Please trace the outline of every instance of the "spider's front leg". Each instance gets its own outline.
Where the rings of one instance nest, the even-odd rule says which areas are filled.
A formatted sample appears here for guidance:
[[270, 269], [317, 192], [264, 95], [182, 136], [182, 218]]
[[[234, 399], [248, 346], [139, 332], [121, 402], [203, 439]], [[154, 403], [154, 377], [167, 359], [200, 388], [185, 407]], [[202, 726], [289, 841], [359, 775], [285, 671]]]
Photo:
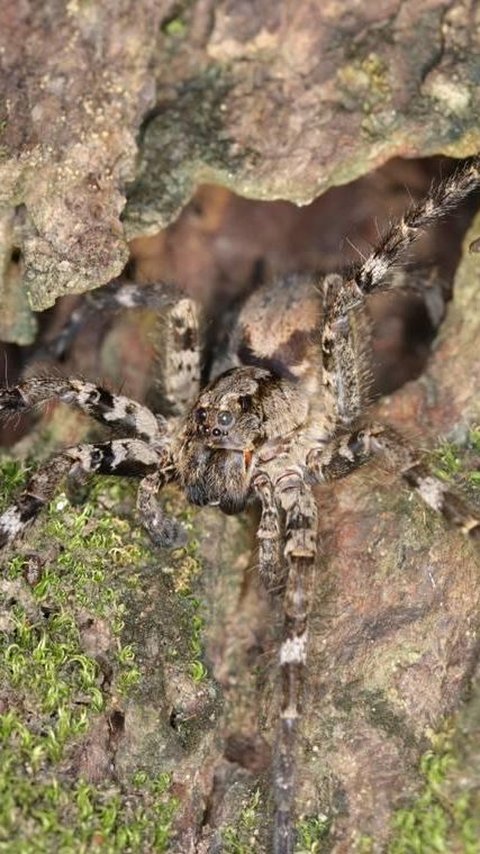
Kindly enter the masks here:
[[290, 471], [282, 475], [275, 484], [275, 496], [285, 515], [285, 544], [284, 555], [287, 568], [287, 576], [284, 603], [285, 620], [280, 655], [281, 681], [281, 701], [280, 726], [276, 748], [276, 764], [274, 771], [275, 813], [274, 820], [274, 854], [294, 854], [294, 824], [296, 741], [302, 702], [304, 674], [307, 652], [308, 617], [311, 609], [315, 576], [317, 525], [317, 508], [313, 493], [298, 472]]
[[93, 473], [141, 478], [137, 505], [142, 515], [145, 511], [145, 527], [156, 544], [171, 545], [175, 535], [179, 540], [180, 532], [177, 523], [165, 517], [153, 498], [153, 490], [176, 478], [176, 470], [167, 450], [155, 448], [144, 442], [134, 439], [123, 439], [95, 444], [81, 444], [66, 450], [43, 465], [31, 478], [17, 500], [0, 515], [0, 549], [11, 544], [23, 534], [53, 497], [61, 480], [69, 473], [73, 478], [78, 474], [82, 477]]
[[306, 460], [307, 469], [313, 482], [320, 483], [344, 477], [377, 456], [382, 455], [391, 469], [399, 473], [403, 479], [431, 509], [440, 514], [451, 524], [458, 528], [464, 535], [480, 540], [480, 516], [470, 504], [432, 472], [426, 464], [420, 460], [418, 455], [394, 429], [386, 425], [373, 424], [364, 429], [357, 430], [311, 449]]
[[137, 508], [143, 525], [154, 543], [161, 547], [170, 548], [179, 547], [186, 544], [187, 539], [187, 533], [181, 524], [175, 520], [165, 515], [156, 498], [157, 493], [167, 482], [175, 479], [174, 471], [172, 466], [165, 465], [144, 477], [139, 485], [137, 497]]
[[53, 497], [60, 481], [64, 478], [72, 467], [72, 460], [62, 454], [49, 460], [47, 464], [39, 469], [29, 480], [25, 488], [19, 496], [0, 516], [0, 551], [20, 538], [26, 530], [35, 520]]
[[281, 549], [281, 530], [279, 514], [279, 509], [275, 501], [273, 485], [269, 476], [264, 472], [259, 472], [254, 478], [252, 487], [261, 504], [261, 516], [256, 535], [258, 543], [258, 562], [260, 576], [265, 587], [270, 592], [277, 592], [281, 587], [284, 579], [282, 550]]
[[55, 377], [33, 377], [14, 387], [0, 389], [0, 416], [14, 415], [52, 400], [58, 400], [74, 407], [91, 416], [103, 425], [132, 434], [142, 440], [148, 442], [158, 441], [165, 433], [165, 422], [161, 416], [155, 415], [146, 407], [131, 399], [122, 395], [116, 395], [104, 388], [78, 379]]

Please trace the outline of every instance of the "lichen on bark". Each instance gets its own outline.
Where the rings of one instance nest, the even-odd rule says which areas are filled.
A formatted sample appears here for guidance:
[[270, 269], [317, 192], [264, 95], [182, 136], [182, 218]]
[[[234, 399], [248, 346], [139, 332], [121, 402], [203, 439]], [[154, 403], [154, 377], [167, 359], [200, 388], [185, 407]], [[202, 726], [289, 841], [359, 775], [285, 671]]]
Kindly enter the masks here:
[[[323, 7], [305, 1], [292, 8], [266, 0], [256, 3], [254, 16], [248, 4], [202, 0], [178, 6], [169, 0], [112, 3], [50, 0], [41, 6], [7, 0], [0, 11], [5, 102], [0, 117], [0, 206], [7, 216], [21, 205], [25, 212], [18, 245], [23, 265], [23, 288], [31, 308], [44, 309], [59, 296], [98, 287], [120, 272], [128, 257], [126, 237], [148, 233], [167, 224], [188, 200], [199, 181], [217, 181], [253, 198], [285, 198], [304, 204], [331, 185], [347, 182], [399, 153], [408, 156], [440, 152], [463, 157], [479, 148], [478, 115], [478, 9], [458, 0], [435, 0], [426, 7], [412, 1], [391, 0], [374, 9], [339, 1]], [[26, 340], [29, 323], [16, 316], [20, 301], [2, 288], [11, 318], [9, 340]], [[4, 255], [14, 248], [4, 236]]]

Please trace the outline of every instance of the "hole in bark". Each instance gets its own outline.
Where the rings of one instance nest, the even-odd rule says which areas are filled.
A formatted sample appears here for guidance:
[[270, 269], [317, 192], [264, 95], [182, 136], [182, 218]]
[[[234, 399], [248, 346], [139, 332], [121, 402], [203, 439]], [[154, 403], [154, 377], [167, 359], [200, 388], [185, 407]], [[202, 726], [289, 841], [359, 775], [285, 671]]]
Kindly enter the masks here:
[[178, 710], [174, 709], [171, 711], [169, 719], [170, 727], [176, 731], [178, 730], [178, 728], [180, 720], [180, 716]]
[[[201, 185], [173, 225], [151, 237], [133, 239], [125, 276], [137, 282], [170, 281], [205, 305], [207, 337], [203, 379], [207, 379], [213, 360], [223, 370], [229, 333], [250, 296], [277, 277], [284, 277], [293, 272], [311, 274], [314, 287], [315, 276], [341, 270], [370, 251], [378, 241], [379, 234], [415, 200], [426, 196], [432, 184], [461, 166], [459, 161], [442, 157], [413, 160], [395, 159], [350, 184], [331, 189], [302, 208], [286, 201], [258, 201], [240, 197], [221, 186]], [[443, 320], [452, 289], [453, 278], [460, 256], [462, 238], [478, 205], [478, 192], [470, 197], [422, 235], [397, 272], [405, 278], [404, 287], [369, 298], [372, 332], [373, 396], [390, 393], [423, 371], [434, 339]], [[98, 382], [99, 374], [98, 354], [113, 335], [116, 358], [101, 369], [103, 381], [123, 388], [124, 392], [162, 411], [162, 393], [158, 386], [158, 355], [152, 367], [152, 335], [145, 335], [126, 310], [120, 317], [105, 310], [93, 313], [75, 336], [62, 369]], [[60, 299], [54, 308], [40, 315], [40, 335], [34, 347], [22, 349], [9, 382], [14, 382], [19, 370], [46, 355], [42, 347], [55, 337], [85, 296]], [[271, 329], [279, 319], [274, 305], [265, 318], [257, 311], [248, 319], [257, 325], [262, 342], [268, 341]], [[302, 332], [273, 358], [276, 365], [294, 357], [302, 341]], [[1, 444], [8, 445], [30, 427], [28, 417], [14, 432], [8, 424], [2, 426]], [[239, 354], [249, 353], [250, 341], [237, 341]], [[155, 338], [156, 352], [163, 344]]]
[[108, 718], [108, 722], [109, 726], [112, 736], [118, 736], [122, 735], [125, 729], [125, 716], [123, 712], [119, 709], [115, 709], [109, 714]]

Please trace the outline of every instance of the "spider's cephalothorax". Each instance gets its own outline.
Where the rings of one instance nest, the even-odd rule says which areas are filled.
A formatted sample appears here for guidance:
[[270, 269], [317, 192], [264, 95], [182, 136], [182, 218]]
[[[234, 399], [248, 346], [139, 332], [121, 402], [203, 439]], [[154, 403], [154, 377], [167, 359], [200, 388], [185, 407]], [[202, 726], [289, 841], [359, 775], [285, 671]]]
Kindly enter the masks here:
[[257, 450], [270, 440], [289, 433], [305, 421], [308, 410], [308, 403], [297, 386], [262, 369], [246, 367], [227, 371], [205, 389], [186, 418], [185, 426], [175, 447], [180, 481], [189, 500], [196, 505], [218, 504], [225, 513], [236, 513], [243, 510], [251, 495], [251, 484]]
[[[445, 482], [432, 475], [411, 449], [390, 427], [365, 421], [370, 398], [369, 331], [365, 308], [367, 297], [396, 285], [389, 275], [400, 256], [425, 228], [480, 185], [480, 161], [476, 157], [391, 226], [369, 257], [342, 275], [329, 275], [311, 285], [318, 301], [316, 326], [295, 362], [280, 364], [277, 351], [270, 357], [242, 344], [249, 366], [243, 366], [239, 349], [222, 359], [236, 366], [217, 377], [199, 393], [201, 356], [195, 306], [188, 299], [179, 300], [169, 312], [172, 332], [166, 354], [165, 395], [177, 417], [168, 419], [155, 415], [145, 406], [80, 380], [57, 378], [31, 378], [12, 389], [0, 390], [0, 413], [16, 412], [54, 397], [74, 406], [129, 437], [67, 449], [33, 476], [24, 491], [0, 518], [0, 547], [12, 544], [52, 497], [58, 482], [67, 472], [121, 474], [140, 478], [137, 504], [143, 522], [154, 542], [164, 546], [176, 544], [184, 534], [176, 521], [166, 517], [155, 497], [165, 482], [176, 482], [191, 502], [198, 505], [216, 504], [226, 513], [238, 513], [251, 501], [256, 501], [262, 511], [257, 532], [260, 572], [268, 588], [283, 589], [284, 633], [280, 651], [281, 697], [273, 783], [275, 806], [273, 849], [276, 854], [290, 854], [294, 848], [295, 735], [301, 710], [301, 684], [306, 661], [307, 625], [315, 570], [317, 509], [312, 487], [325, 481], [343, 477], [381, 453], [426, 503], [471, 538], [480, 539], [480, 518]], [[118, 280], [102, 290], [102, 303], [162, 306], [171, 299], [171, 291], [160, 284], [141, 288]]]

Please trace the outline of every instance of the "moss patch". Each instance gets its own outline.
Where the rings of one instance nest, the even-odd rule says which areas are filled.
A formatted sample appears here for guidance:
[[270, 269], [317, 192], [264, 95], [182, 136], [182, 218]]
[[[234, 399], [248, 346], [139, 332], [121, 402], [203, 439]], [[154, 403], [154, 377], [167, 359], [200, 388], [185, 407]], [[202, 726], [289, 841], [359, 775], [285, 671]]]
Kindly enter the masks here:
[[[98, 478], [82, 506], [73, 506], [64, 494], [57, 495], [16, 553], [6, 560], [0, 590], [0, 849], [10, 852], [88, 851], [93, 847], [100, 852], [143, 850], [166, 851], [177, 801], [169, 795], [170, 774], [135, 774], [131, 782], [117, 782], [112, 772], [115, 756], [114, 716], [122, 720], [122, 704], [143, 678], [134, 646], [123, 642], [126, 594], [137, 586], [141, 569], [155, 558], [142, 531], [132, 527], [122, 513], [132, 509], [134, 484]], [[26, 477], [27, 467], [6, 457], [0, 463], [1, 488], [0, 507], [5, 507]], [[92, 746], [105, 755], [100, 771], [90, 771], [93, 782], [83, 777], [82, 768], [90, 769], [83, 756]]]
[[460, 764], [453, 747], [451, 730], [437, 734], [432, 740], [432, 749], [424, 754], [420, 763], [420, 769], [424, 782], [423, 790], [418, 798], [409, 809], [402, 809], [395, 814], [393, 822], [394, 831], [392, 840], [388, 848], [388, 854], [447, 854], [452, 851], [461, 851], [465, 854], [477, 854], [480, 835], [480, 823], [478, 811], [469, 792], [457, 793], [450, 789], [449, 782], [454, 778]]
[[297, 834], [297, 840], [295, 848], [295, 854], [318, 854], [325, 849], [324, 845], [327, 841], [330, 833], [331, 822], [331, 818], [325, 815], [321, 815], [313, 817], [306, 817], [298, 823], [296, 828]]
[[433, 455], [433, 462], [435, 473], [443, 480], [457, 484], [473, 496], [480, 494], [480, 426], [473, 426], [462, 440], [456, 441], [444, 441]]
[[257, 788], [245, 803], [240, 813], [236, 826], [227, 826], [222, 832], [223, 849], [224, 854], [254, 854], [261, 851], [258, 835], [258, 827], [263, 804], [260, 792]]

